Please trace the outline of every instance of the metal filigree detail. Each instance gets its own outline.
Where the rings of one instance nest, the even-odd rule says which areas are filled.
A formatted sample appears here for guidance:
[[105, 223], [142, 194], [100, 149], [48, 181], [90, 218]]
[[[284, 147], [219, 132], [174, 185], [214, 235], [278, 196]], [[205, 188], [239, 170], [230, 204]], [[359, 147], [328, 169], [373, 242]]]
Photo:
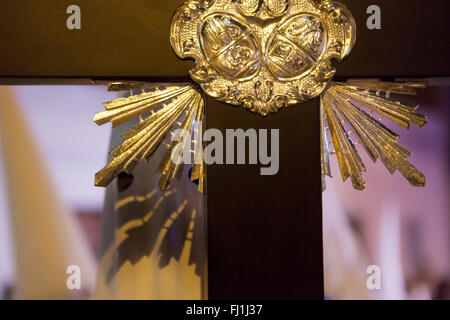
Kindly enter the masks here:
[[[358, 153], [356, 139], [361, 144], [374, 162], [380, 159], [392, 175], [397, 170], [414, 186], [425, 186], [425, 176], [407, 160], [411, 154], [397, 142], [399, 136], [386, 127], [380, 120], [376, 120], [371, 116], [372, 112], [389, 119], [397, 124], [406, 128], [412, 123], [421, 127], [427, 123], [426, 117], [415, 112], [417, 107], [401, 103], [390, 99], [390, 93], [409, 95], [416, 95], [416, 89], [426, 87], [420, 83], [396, 83], [361, 81], [343, 83], [332, 83], [325, 93], [321, 97], [321, 115], [322, 137], [321, 141], [322, 161], [322, 175], [323, 189], [325, 189], [325, 175], [331, 176], [331, 169], [329, 143], [333, 144], [334, 152], [337, 156], [343, 180], [350, 178], [355, 189], [361, 190], [365, 189], [365, 182], [362, 177], [362, 172], [366, 171], [364, 164]], [[329, 131], [332, 139], [328, 141], [327, 131]]]
[[[425, 176], [407, 160], [411, 154], [397, 142], [399, 136], [386, 127], [380, 120], [372, 118], [372, 112], [408, 129], [411, 122], [421, 127], [428, 121], [423, 115], [416, 113], [416, 107], [391, 99], [391, 94], [416, 95], [416, 89], [425, 87], [424, 83], [397, 83], [366, 81], [330, 82], [335, 70], [330, 63], [331, 58], [342, 59], [350, 53], [355, 40], [355, 23], [350, 12], [340, 3], [328, 0], [188, 0], [174, 14], [170, 36], [173, 48], [180, 58], [193, 58], [196, 63], [189, 75], [207, 94], [223, 102], [242, 106], [264, 116], [279, 109], [320, 95], [322, 174], [322, 183], [325, 190], [325, 176], [331, 176], [330, 154], [336, 153], [344, 182], [350, 177], [355, 189], [363, 190], [366, 186], [361, 173], [367, 171], [356, 147], [360, 143], [374, 162], [380, 159], [392, 175], [397, 170], [414, 186], [425, 186]], [[171, 155], [176, 151], [180, 157], [186, 144], [190, 144], [195, 159], [191, 179], [199, 182], [199, 192], [205, 192], [206, 174], [201, 139], [204, 114], [205, 100], [195, 84], [155, 84], [139, 82], [109, 83], [109, 90], [144, 90], [140, 94], [104, 103], [106, 110], [97, 114], [94, 120], [99, 125], [109, 122], [116, 126], [139, 116], [139, 124], [123, 133], [124, 142], [109, 153], [115, 158], [95, 176], [96, 186], [106, 186], [121, 172], [131, 173], [138, 161], [149, 158], [176, 127], [188, 130], [194, 138], [190, 141], [176, 140], [166, 144], [168, 149], [158, 169], [162, 175], [159, 185], [162, 190], [169, 189], [171, 179], [179, 176], [184, 165], [172, 162]], [[334, 151], [330, 152], [329, 144], [334, 145]]]
[[[192, 171], [191, 179], [199, 182], [199, 191], [203, 193], [206, 179], [206, 170], [203, 162], [202, 151], [203, 146], [194, 139], [201, 134], [204, 117], [204, 100], [201, 94], [193, 84], [174, 84], [114, 83], [109, 85], [109, 90], [127, 90], [140, 88], [144, 91], [140, 94], [104, 103], [105, 111], [96, 114], [94, 120], [97, 124], [101, 125], [111, 121], [114, 127], [139, 116], [139, 123], [121, 135], [126, 140], [109, 154], [115, 158], [95, 175], [95, 186], [106, 186], [121, 172], [131, 173], [140, 160], [149, 159], [157, 149], [172, 132], [177, 127], [191, 133], [192, 141], [183, 140], [183, 135], [176, 140], [165, 144], [168, 149], [159, 167], [159, 171], [162, 175], [159, 184], [161, 190], [169, 189], [171, 180], [179, 177], [183, 169], [184, 163], [174, 163], [171, 158], [172, 152], [178, 152], [181, 158], [186, 143], [190, 143], [192, 150], [197, 158]], [[178, 145], [184, 147], [173, 150]]]
[[351, 14], [341, 3], [324, 0], [320, 1], [304, 0], [221, 0], [210, 1], [188, 0], [176, 12], [173, 18], [170, 36], [172, 47], [180, 58], [193, 58], [196, 63], [190, 74], [192, 79], [197, 82], [208, 95], [226, 103], [243, 106], [251, 111], [265, 116], [287, 106], [311, 99], [320, 95], [336, 72], [329, 61], [333, 58], [341, 60], [349, 54], [355, 40], [355, 23]]

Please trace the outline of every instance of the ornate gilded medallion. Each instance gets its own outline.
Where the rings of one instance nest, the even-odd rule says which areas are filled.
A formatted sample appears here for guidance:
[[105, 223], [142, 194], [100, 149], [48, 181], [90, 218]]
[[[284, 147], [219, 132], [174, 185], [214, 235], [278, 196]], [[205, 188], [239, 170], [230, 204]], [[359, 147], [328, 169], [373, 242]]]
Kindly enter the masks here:
[[349, 54], [356, 37], [356, 29], [354, 20], [350, 12], [340, 3], [335, 3], [305, 0], [251, 1], [217, 0], [215, 1], [188, 1], [177, 10], [173, 18], [170, 36], [171, 43], [177, 55], [181, 58], [191, 58], [195, 60], [195, 66], [190, 72], [191, 77], [211, 97], [230, 104], [244, 107], [263, 116], [278, 111], [278, 109], [317, 97], [327, 87], [335, 72], [330, 59], [341, 60]]
[[[132, 96], [105, 103], [105, 111], [97, 114], [94, 120], [99, 125], [110, 122], [115, 126], [138, 117], [140, 122], [123, 134], [124, 142], [109, 153], [115, 158], [95, 176], [95, 185], [106, 186], [121, 172], [130, 173], [139, 161], [150, 158], [161, 144], [168, 148], [159, 168], [161, 178], [159, 186], [163, 190], [170, 188], [170, 180], [180, 176], [184, 163], [173, 163], [171, 156], [174, 152], [182, 156], [184, 148], [176, 148], [180, 144], [190, 146], [197, 160], [193, 166], [191, 179], [199, 182], [199, 191], [204, 192], [206, 183], [206, 167], [203, 161], [203, 146], [197, 138], [203, 130], [205, 101], [202, 90], [209, 96], [231, 105], [240, 106], [264, 116], [289, 106], [320, 96], [321, 120], [322, 182], [325, 190], [325, 176], [331, 176], [330, 155], [336, 154], [344, 181], [350, 178], [355, 189], [361, 190], [366, 187], [362, 174], [366, 169], [357, 149], [359, 143], [374, 162], [381, 160], [391, 174], [398, 171], [414, 186], [425, 186], [425, 176], [407, 160], [411, 154], [397, 142], [398, 136], [383, 123], [383, 117], [407, 129], [411, 123], [420, 126], [426, 125], [426, 118], [416, 112], [417, 107], [392, 98], [390, 94], [403, 95], [415, 95], [417, 89], [425, 87], [424, 83], [363, 81], [332, 82], [334, 70], [332, 63], [348, 56], [356, 40], [355, 21], [347, 8], [335, 0], [188, 0], [174, 13], [170, 33], [170, 40], [176, 54], [182, 59], [189, 58], [196, 60], [190, 75], [195, 83], [156, 84], [139, 82], [110, 83], [109, 90], [131, 90]], [[189, 131], [192, 140], [186, 141], [181, 137], [166, 141], [172, 131], [179, 128]], [[140, 94], [134, 94], [136, 89], [143, 90]]]

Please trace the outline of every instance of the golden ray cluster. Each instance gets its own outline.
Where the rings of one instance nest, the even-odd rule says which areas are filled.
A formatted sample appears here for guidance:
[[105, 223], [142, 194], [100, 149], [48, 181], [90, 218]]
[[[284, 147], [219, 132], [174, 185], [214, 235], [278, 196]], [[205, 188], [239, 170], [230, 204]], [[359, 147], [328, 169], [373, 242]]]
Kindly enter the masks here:
[[[325, 176], [331, 176], [331, 167], [330, 154], [336, 154], [344, 182], [350, 177], [355, 189], [363, 190], [366, 185], [362, 175], [366, 168], [357, 150], [357, 144], [361, 144], [375, 163], [379, 158], [392, 175], [397, 169], [413, 186], [425, 186], [425, 176], [407, 160], [411, 153], [398, 143], [399, 136], [386, 127], [381, 121], [373, 118], [372, 113], [391, 120], [402, 127], [409, 128], [410, 123], [420, 126], [426, 125], [427, 120], [423, 115], [416, 113], [417, 106], [411, 106], [392, 99], [391, 94], [408, 95], [416, 95], [416, 89], [426, 87], [421, 83], [404, 82], [398, 83], [367, 81], [351, 81], [343, 83], [333, 82], [321, 96], [321, 128], [322, 184], [325, 191]], [[191, 179], [199, 182], [199, 191], [204, 194], [206, 183], [206, 169], [203, 159], [203, 147], [201, 138], [204, 124], [205, 102], [198, 88], [193, 84], [171, 84], [131, 83], [122, 82], [108, 85], [110, 90], [125, 90], [142, 89], [143, 93], [104, 103], [106, 110], [95, 115], [94, 121], [100, 125], [111, 121], [114, 127], [139, 116], [139, 123], [122, 134], [125, 141], [109, 153], [115, 158], [96, 174], [95, 185], [106, 186], [121, 172], [130, 173], [141, 159], [149, 159], [161, 143], [179, 127], [191, 133], [191, 141], [184, 140], [182, 136], [167, 144], [168, 149], [159, 166], [159, 171], [162, 175], [159, 184], [161, 190], [169, 190], [171, 180], [179, 177], [185, 164], [173, 162], [171, 155], [175, 150], [181, 157], [186, 145], [190, 143], [188, 148], [194, 155]], [[334, 145], [334, 151], [330, 152], [329, 144]]]
[[[139, 117], [139, 123], [122, 134], [124, 142], [109, 153], [115, 158], [95, 175], [95, 186], [106, 186], [121, 172], [131, 173], [140, 160], [149, 159], [168, 136], [177, 128], [186, 130], [191, 133], [191, 137], [198, 137], [198, 130], [202, 130], [201, 125], [194, 125], [204, 123], [204, 100], [201, 94], [193, 84], [147, 84], [135, 82], [131, 83], [114, 83], [109, 85], [109, 90], [125, 90], [142, 89], [143, 93], [104, 103], [105, 111], [96, 114], [94, 120], [99, 126], [109, 121], [115, 127], [134, 118]], [[167, 144], [168, 149], [159, 167], [159, 171], [162, 175], [159, 184], [161, 190], [169, 190], [171, 179], [179, 177], [184, 167], [183, 163], [177, 164], [172, 161], [171, 157], [175, 145], [191, 143], [188, 147], [200, 161], [196, 161], [192, 172], [191, 179], [199, 181], [199, 191], [204, 193], [205, 177], [205, 167], [201, 158], [194, 151], [203, 147], [196, 140], [184, 141], [182, 134], [179, 139]], [[181, 157], [185, 148], [180, 148], [178, 152]], [[195, 149], [191, 150], [193, 144]]]
[[[391, 174], [398, 170], [413, 186], [425, 186], [425, 176], [407, 160], [411, 153], [398, 143], [399, 136], [373, 117], [372, 112], [406, 128], [412, 124], [424, 126], [427, 118], [415, 112], [417, 108], [393, 99], [390, 95], [416, 95], [416, 89], [425, 87], [422, 83], [405, 82], [349, 81], [344, 83], [330, 82], [335, 71], [331, 59], [341, 60], [349, 55], [356, 38], [356, 23], [350, 11], [338, 1], [324, 0], [269, 1], [251, 0], [220, 0], [214, 1], [186, 0], [173, 15], [170, 34], [170, 41], [176, 54], [183, 59], [192, 58], [196, 64], [189, 74], [194, 82], [161, 84], [138, 82], [121, 82], [108, 84], [111, 91], [144, 90], [139, 94], [104, 103], [105, 111], [96, 114], [94, 121], [100, 125], [109, 122], [115, 127], [139, 116], [139, 123], [122, 134], [125, 141], [109, 153], [115, 158], [94, 177], [96, 186], [106, 186], [121, 172], [130, 173], [141, 159], [149, 159], [168, 136], [172, 137], [158, 171], [162, 174], [159, 185], [162, 190], [168, 190], [172, 179], [178, 177], [183, 170], [187, 151], [195, 155], [190, 179], [199, 182], [199, 192], [205, 192], [206, 178], [202, 138], [205, 102], [201, 91], [222, 102], [247, 108], [264, 116], [281, 108], [320, 96], [322, 172], [322, 185], [325, 190], [325, 175], [331, 176], [330, 154], [336, 153], [344, 182], [350, 177], [355, 189], [363, 190], [366, 185], [362, 175], [366, 168], [357, 150], [357, 143], [361, 144], [375, 163], [379, 158]], [[190, 140], [176, 134], [177, 128], [190, 132]], [[182, 157], [184, 161], [172, 161], [172, 155]], [[328, 144], [335, 146], [331, 153]]]
[[[392, 99], [390, 94], [409, 95], [416, 95], [416, 89], [425, 87], [423, 83], [401, 82], [350, 81], [345, 83], [339, 83], [333, 82], [330, 86], [321, 96], [321, 117], [322, 137], [321, 141], [322, 161], [322, 185], [325, 190], [325, 175], [331, 176], [330, 153], [335, 153], [338, 160], [343, 180], [346, 181], [350, 176], [354, 189], [363, 190], [366, 185], [362, 175], [366, 168], [356, 149], [357, 143], [361, 144], [375, 163], [379, 158], [392, 175], [397, 169], [413, 186], [425, 186], [425, 176], [406, 159], [412, 154], [398, 143], [399, 136], [386, 127], [380, 120], [372, 118], [372, 112], [384, 117], [405, 128], [409, 128], [410, 123], [420, 126], [425, 125], [427, 121], [424, 115], [416, 113], [417, 106], [411, 106]], [[329, 152], [329, 143], [333, 144], [334, 152]], [[327, 132], [331, 133], [331, 139], [329, 142]]]

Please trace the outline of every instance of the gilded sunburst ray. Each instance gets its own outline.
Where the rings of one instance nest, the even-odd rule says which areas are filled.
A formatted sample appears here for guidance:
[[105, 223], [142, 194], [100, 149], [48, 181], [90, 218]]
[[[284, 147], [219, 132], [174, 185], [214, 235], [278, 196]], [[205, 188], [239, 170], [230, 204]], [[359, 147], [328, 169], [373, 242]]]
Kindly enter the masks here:
[[[411, 154], [398, 143], [398, 136], [380, 121], [372, 117], [373, 113], [407, 129], [411, 124], [422, 126], [426, 124], [426, 117], [416, 112], [417, 107], [393, 99], [391, 95], [415, 95], [417, 90], [424, 87], [424, 83], [402, 82], [350, 81], [343, 83], [331, 82], [335, 72], [333, 61], [340, 61], [349, 55], [356, 40], [356, 22], [347, 7], [338, 1], [326, 0], [238, 0], [187, 0], [174, 12], [169, 37], [175, 53], [180, 59], [191, 59], [195, 62], [189, 74], [194, 82], [183, 84], [155, 84], [140, 82], [122, 82], [109, 84], [110, 90], [144, 90], [140, 93], [103, 104], [106, 110], [97, 114], [93, 120], [100, 125], [110, 121], [114, 127], [138, 117], [140, 122], [123, 134], [124, 142], [110, 153], [115, 158], [95, 176], [95, 185], [106, 186], [121, 172], [130, 173], [140, 160], [149, 158], [170, 134], [174, 139], [167, 144], [168, 149], [159, 167], [162, 176], [159, 185], [162, 190], [169, 189], [171, 180], [180, 176], [184, 164], [172, 161], [172, 154], [181, 156], [189, 149], [195, 159], [190, 179], [199, 182], [199, 190], [205, 193], [206, 169], [203, 159], [202, 135], [205, 103], [203, 93], [225, 103], [242, 107], [264, 116], [320, 96], [322, 169], [322, 183], [325, 190], [325, 176], [331, 176], [330, 154], [336, 153], [343, 180], [351, 179], [355, 189], [362, 190], [366, 185], [362, 175], [366, 168], [357, 150], [357, 143], [361, 144], [375, 163], [379, 158], [391, 174], [398, 170], [413, 186], [424, 186], [425, 176], [407, 160]], [[190, 141], [172, 132], [178, 127], [191, 133]], [[328, 144], [335, 146], [331, 153]]]
[[[137, 117], [139, 118], [139, 123], [122, 134], [124, 142], [109, 153], [115, 158], [95, 175], [95, 186], [106, 186], [121, 172], [131, 173], [139, 161], [144, 159], [148, 160], [156, 150], [176, 127], [192, 132], [191, 137], [197, 136], [194, 131], [199, 129], [194, 123], [204, 123], [204, 101], [200, 92], [191, 84], [174, 84], [160, 85], [142, 84], [140, 88], [149, 88], [148, 93], [143, 89], [142, 93], [104, 103], [105, 111], [96, 114], [94, 121], [100, 125], [109, 121], [116, 126]], [[174, 178], [179, 176], [183, 168], [183, 164], [175, 164], [171, 158], [174, 146], [181, 142], [185, 144], [190, 143], [196, 145], [196, 141], [181, 141], [183, 137], [181, 135], [179, 139], [166, 144], [168, 149], [160, 165], [159, 170], [162, 175], [159, 185], [162, 190], [167, 190], [170, 186], [170, 181]], [[196, 166], [192, 179], [199, 180], [199, 191], [203, 192], [205, 180], [205, 169], [202, 162]], [[135, 82], [127, 86], [126, 83], [110, 85], [110, 89], [122, 90], [137, 87]], [[180, 156], [185, 148], [180, 148], [178, 151]]]
[[[398, 170], [413, 186], [425, 186], [425, 176], [407, 160], [411, 154], [397, 142], [399, 136], [389, 129], [380, 121], [372, 117], [372, 112], [389, 119], [403, 127], [409, 128], [410, 122], [421, 127], [427, 123], [426, 117], [416, 112], [417, 106], [411, 106], [391, 99], [391, 94], [415, 95], [417, 89], [426, 87], [424, 83], [398, 83], [362, 81], [351, 81], [344, 83], [333, 82], [321, 96], [321, 127], [322, 177], [323, 187], [325, 191], [325, 176], [332, 176], [330, 154], [336, 154], [343, 180], [351, 179], [355, 189], [362, 190], [367, 186], [361, 174], [367, 170], [356, 148], [357, 143], [361, 144], [375, 163], [379, 158], [391, 174]], [[182, 136], [167, 144], [167, 150], [158, 170], [162, 175], [159, 185], [162, 190], [168, 190], [172, 179], [179, 177], [183, 169], [183, 163], [174, 163], [171, 156], [176, 146], [181, 146], [177, 151], [182, 153], [186, 143], [191, 143], [195, 158], [191, 176], [192, 181], [199, 181], [199, 191], [204, 193], [206, 184], [206, 169], [203, 159], [203, 146], [200, 138], [203, 130], [205, 107], [205, 102], [201, 94], [193, 84], [128, 84], [124, 83], [119, 84], [111, 84], [109, 89], [124, 90], [132, 88], [147, 88], [147, 92], [125, 98], [121, 98], [104, 104], [106, 110], [97, 114], [94, 119], [96, 123], [101, 125], [109, 121], [115, 126], [136, 117], [140, 119], [139, 123], [122, 134], [124, 142], [109, 153], [115, 158], [96, 175], [95, 184], [99, 186], [106, 186], [121, 172], [131, 173], [138, 162], [143, 159], [149, 159], [156, 150], [177, 127], [191, 132], [192, 141], [184, 141]], [[345, 121], [352, 127], [351, 131], [344, 126]], [[334, 151], [330, 152], [330, 144], [334, 145]], [[149, 115], [144, 119], [145, 114]]]
[[[371, 115], [372, 111], [389, 119], [401, 126], [409, 129], [410, 123], [420, 126], [425, 125], [427, 121], [426, 117], [416, 112], [417, 106], [411, 106], [391, 99], [391, 93], [411, 95], [416, 95], [416, 88], [422, 88], [426, 85], [419, 83], [397, 83], [360, 81], [362, 82], [334, 83], [321, 95], [321, 114], [322, 136], [321, 142], [322, 160], [322, 175], [323, 189], [325, 189], [325, 176], [331, 176], [329, 143], [333, 144], [335, 153], [338, 160], [342, 177], [344, 181], [350, 177], [355, 189], [363, 190], [366, 185], [362, 175], [366, 168], [356, 148], [356, 138], [364, 148], [375, 163], [379, 158], [392, 175], [397, 169], [413, 186], [425, 186], [425, 176], [406, 159], [410, 156], [410, 152], [398, 143], [399, 136], [388, 128], [379, 120], [374, 119]], [[348, 123], [353, 131], [346, 129], [343, 124]], [[328, 142], [327, 130], [332, 137]], [[366, 112], [364, 108], [369, 109], [370, 113]]]

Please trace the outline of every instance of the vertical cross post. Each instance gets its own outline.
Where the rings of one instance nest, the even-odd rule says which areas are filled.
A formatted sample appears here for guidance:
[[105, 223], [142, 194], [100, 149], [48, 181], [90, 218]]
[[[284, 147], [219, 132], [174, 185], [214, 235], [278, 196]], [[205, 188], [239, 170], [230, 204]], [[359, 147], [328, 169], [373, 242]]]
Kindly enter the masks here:
[[208, 210], [208, 289], [210, 299], [323, 299], [323, 280], [322, 219], [320, 149], [319, 108], [318, 99], [285, 110], [265, 118], [251, 113], [241, 108], [234, 107], [209, 99], [207, 103], [207, 128], [216, 128], [222, 131], [224, 138], [226, 129], [269, 129], [268, 136], [270, 140], [270, 130], [279, 129], [279, 172], [275, 175], [260, 175], [260, 165], [214, 165], [208, 166], [207, 206]]

